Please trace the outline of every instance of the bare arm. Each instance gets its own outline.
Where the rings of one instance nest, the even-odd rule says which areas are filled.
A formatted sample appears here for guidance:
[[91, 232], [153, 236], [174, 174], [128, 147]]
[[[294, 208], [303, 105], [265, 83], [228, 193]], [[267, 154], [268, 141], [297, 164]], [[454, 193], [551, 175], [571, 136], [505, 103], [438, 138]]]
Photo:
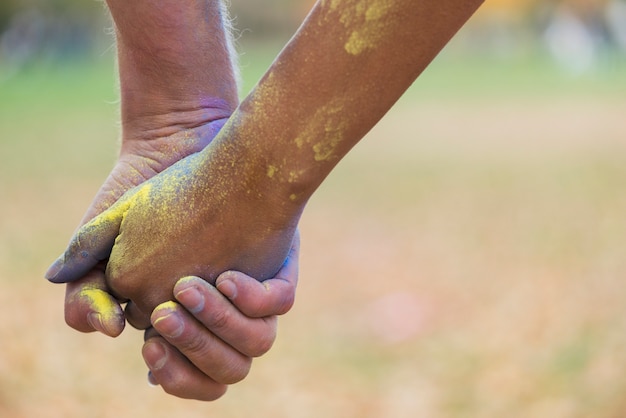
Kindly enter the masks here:
[[159, 304], [172, 299], [171, 289], [180, 276], [199, 276], [212, 283], [222, 271], [236, 269], [260, 280], [276, 274], [286, 257], [295, 235], [297, 223], [307, 201], [333, 168], [388, 110], [477, 8], [482, 0], [326, 0], [318, 2], [298, 32], [281, 53], [260, 83], [238, 108], [218, 135], [202, 152], [189, 156], [125, 195], [108, 210], [84, 226], [76, 233], [64, 255], [50, 268], [46, 276], [53, 282], [74, 281], [110, 254], [106, 272], [107, 282], [117, 294], [131, 300], [145, 316]]
[[[215, 136], [237, 105], [237, 94], [234, 59], [222, 3], [218, 0], [189, 0], [129, 1], [109, 0], [108, 4], [115, 22], [121, 95], [122, 135], [120, 158], [84, 217], [83, 223], [92, 219], [110, 206], [129, 189], [147, 180], [182, 158], [202, 150]], [[171, 345], [162, 339], [160, 345], [167, 355], [162, 359], [155, 358], [155, 350], [145, 349], [144, 356], [160, 365], [152, 371], [165, 390], [177, 396], [212, 400], [224, 392], [225, 384], [244, 378], [252, 356], [262, 355], [268, 348], [275, 337], [276, 322], [273, 315], [284, 313], [290, 308], [295, 292], [298, 268], [291, 267], [263, 285], [251, 278], [235, 272], [227, 276], [228, 290], [223, 296], [218, 292], [209, 293], [212, 299], [201, 311], [187, 312], [178, 305], [174, 306], [187, 332], [170, 341]], [[125, 321], [120, 305], [105, 282], [104, 263], [82, 274], [81, 279], [67, 285], [65, 306], [66, 322], [74, 328], [86, 332], [97, 330], [114, 337], [122, 331]], [[144, 328], [150, 325], [150, 312], [141, 313], [129, 302], [126, 312], [127, 319], [137, 327]], [[238, 319], [224, 331], [207, 320], [219, 314]], [[192, 350], [199, 343], [206, 351], [200, 352]], [[297, 266], [297, 250], [290, 263]]]
[[186, 128], [193, 128], [230, 115], [238, 103], [236, 77], [235, 57], [228, 28], [228, 21], [222, 1], [214, 0], [172, 0], [144, 1], [106, 0], [115, 24], [116, 31], [122, 110], [123, 137], [131, 139], [147, 139], [165, 137]]
[[[82, 223], [87, 222], [110, 206], [127, 191], [162, 171], [182, 158], [202, 150], [217, 134], [238, 103], [233, 51], [222, 0], [186, 0], [132, 1], [108, 0], [107, 4], [113, 17], [117, 42], [122, 127], [120, 157], [85, 214]], [[109, 335], [117, 335], [123, 330], [124, 320], [121, 310], [104, 283], [104, 271], [102, 266], [91, 271], [80, 281], [68, 286], [66, 294], [66, 322], [79, 331], [90, 331], [96, 329]], [[136, 326], [145, 327], [149, 325], [147, 313], [143, 318], [132, 318]]]
[[[238, 108], [215, 140], [200, 153], [179, 163], [128, 195], [107, 213], [78, 232], [65, 254], [50, 270], [47, 277], [54, 281], [71, 281], [91, 264], [112, 252], [107, 271], [108, 282], [122, 294], [137, 302], [145, 313], [170, 297], [163, 289], [172, 289], [174, 276], [196, 275], [212, 281], [225, 269], [236, 269], [261, 280], [276, 273], [286, 257], [300, 215], [308, 199], [343, 156], [371, 129], [479, 6], [482, 0], [326, 0], [318, 2], [294, 37], [283, 50], [260, 83]], [[191, 262], [181, 271], [176, 264], [180, 258]]]
[[337, 163], [383, 116], [480, 5], [481, 0], [328, 0], [318, 2], [295, 36], [284, 49], [254, 91], [244, 100], [219, 138], [220, 149], [230, 150], [232, 159], [244, 152], [252, 172], [260, 173], [282, 193], [282, 200], [303, 204]]

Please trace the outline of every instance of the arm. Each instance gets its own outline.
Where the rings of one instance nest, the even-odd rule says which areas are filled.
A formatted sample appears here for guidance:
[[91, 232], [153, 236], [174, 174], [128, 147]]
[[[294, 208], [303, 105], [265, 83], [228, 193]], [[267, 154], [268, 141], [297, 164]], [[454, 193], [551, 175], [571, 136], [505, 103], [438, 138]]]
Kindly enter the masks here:
[[[256, 88], [239, 107], [214, 141], [201, 152], [184, 159], [127, 194], [108, 210], [78, 231], [64, 254], [46, 274], [51, 281], [64, 282], [73, 280], [110, 254], [106, 272], [108, 284], [120, 295], [133, 301], [144, 315], [172, 298], [170, 290], [179, 277], [198, 276], [212, 282], [224, 270], [235, 269], [260, 279], [271, 277], [281, 266], [292, 243], [297, 223], [307, 201], [331, 170], [384, 114], [429, 63], [480, 4], [480, 0], [465, 1], [455, 0], [329, 0], [319, 2]], [[187, 264], [183, 267], [177, 261], [185, 258]]]
[[301, 207], [338, 162], [380, 119], [425, 68], [480, 4], [483, 0], [408, 0], [330, 1], [318, 2], [295, 36], [281, 53], [258, 86], [240, 105], [214, 147], [225, 159], [246, 161], [249, 173], [267, 173], [263, 178], [280, 196], [280, 200]]
[[[110, 0], [108, 4], [115, 23], [121, 96], [122, 137], [119, 160], [101, 188], [83, 219], [84, 224], [108, 208], [129, 189], [147, 180], [182, 158], [202, 150], [214, 137], [237, 105], [234, 58], [222, 3], [216, 0], [196, 1], [127, 2]], [[161, 345], [169, 352], [174, 354], [155, 374], [165, 390], [182, 397], [189, 397], [193, 393], [202, 393], [203, 399], [214, 397], [222, 392], [229, 373], [241, 378], [245, 375], [242, 365], [249, 363], [250, 357], [263, 354], [275, 337], [275, 315], [285, 313], [293, 303], [298, 271], [292, 268], [261, 285], [252, 278], [233, 272], [218, 286], [230, 300], [212, 293], [212, 298], [221, 303], [208, 304], [202, 311], [206, 319], [225, 312], [239, 319], [228, 334], [180, 309], [184, 325], [189, 329], [198, 324], [205, 325], [195, 335], [189, 334]], [[105, 283], [104, 268], [102, 264], [85, 273], [80, 280], [67, 285], [65, 309], [67, 323], [75, 329], [85, 332], [97, 330], [111, 336], [121, 334], [125, 323], [125, 316], [118, 302]], [[238, 358], [227, 370], [192, 367], [184, 356], [198, 355], [188, 348], [191, 340], [219, 347], [203, 354], [203, 359], [219, 364], [223, 359]], [[130, 302], [127, 306], [126, 317], [135, 327], [144, 328], [150, 326], [150, 313], [139, 313]], [[184, 378], [184, 383], [175, 385], [168, 378], [168, 374]], [[297, 266], [297, 253], [291, 260]]]
[[[217, 0], [174, 0], [142, 1], [106, 0], [115, 23], [120, 77], [122, 135], [129, 142], [167, 137], [185, 129], [192, 129], [230, 116], [238, 102], [232, 40], [228, 30], [228, 19], [222, 2]], [[171, 146], [161, 152], [171, 153]]]
[[[294, 37], [281, 53], [260, 83], [238, 108], [214, 141], [201, 152], [186, 158], [126, 195], [106, 212], [79, 230], [65, 253], [50, 269], [46, 277], [53, 281], [71, 281], [110, 253], [106, 274], [113, 289], [132, 300], [145, 313], [170, 298], [168, 292], [177, 277], [193, 275], [213, 281], [222, 270], [237, 269], [259, 279], [271, 277], [284, 261], [302, 211], [308, 199], [338, 162], [388, 110], [477, 8], [482, 0], [344, 0], [319, 1]], [[182, 269], [175, 262], [184, 258], [190, 263]]]
[[[194, 1], [162, 1], [158, 2], [109, 0], [107, 3], [114, 21], [117, 44], [122, 127], [119, 159], [86, 213], [81, 224], [85, 223], [106, 209], [128, 190], [157, 174], [183, 157], [200, 151], [211, 141], [236, 107], [238, 101], [232, 40], [228, 31], [222, 2], [216, 0]], [[82, 280], [68, 285], [66, 292], [66, 322], [75, 329], [85, 332], [97, 330], [112, 336], [118, 335], [124, 327], [124, 316], [118, 302], [110, 295], [104, 281], [104, 268], [100, 266], [87, 273]], [[148, 316], [136, 317], [129, 315], [135, 326], [142, 327], [149, 325]]]
[[[114, 22], [117, 42], [119, 81], [121, 101], [121, 146], [119, 162], [98, 195], [98, 200], [107, 208], [126, 191], [158, 173], [183, 157], [202, 150], [214, 137], [238, 104], [234, 57], [231, 37], [227, 29], [222, 2], [218, 0], [185, 0], [135, 1], [107, 0]], [[87, 214], [87, 218], [104, 209], [95, 205]]]

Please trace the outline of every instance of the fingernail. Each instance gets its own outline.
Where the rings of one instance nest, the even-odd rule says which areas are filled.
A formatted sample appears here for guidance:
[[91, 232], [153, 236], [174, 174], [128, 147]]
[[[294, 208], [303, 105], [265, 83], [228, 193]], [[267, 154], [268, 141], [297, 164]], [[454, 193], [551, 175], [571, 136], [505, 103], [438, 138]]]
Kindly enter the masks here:
[[[166, 302], [156, 308], [153, 314], [153, 326], [163, 337], [176, 338], [180, 336], [184, 329], [184, 324], [180, 315], [176, 310], [174, 302]], [[165, 311], [163, 316], [161, 316], [161, 311]]]
[[87, 321], [91, 327], [100, 332], [106, 334], [105, 329], [105, 328], [102, 323], [102, 318], [100, 314], [96, 312], [92, 312], [87, 315]]
[[45, 278], [51, 282], [56, 282], [56, 278], [59, 273], [62, 269], [64, 265], [64, 256], [61, 256], [50, 266], [45, 274]]
[[104, 314], [96, 312], [89, 313], [87, 317], [88, 324], [97, 331], [105, 335], [112, 337], [116, 337], [121, 334], [125, 326], [125, 319], [124, 315], [112, 314], [110, 310], [109, 312]]
[[203, 296], [200, 292], [195, 286], [191, 286], [180, 291], [175, 294], [176, 299], [184, 305], [186, 309], [193, 313], [197, 313], [203, 310], [205, 304], [205, 300]]
[[157, 341], [149, 341], [145, 343], [143, 350], [143, 356], [146, 363], [148, 367], [152, 370], [159, 370], [164, 367], [167, 360], [167, 352], [165, 348], [161, 342]]
[[151, 371], [149, 371], [148, 374], [147, 379], [148, 377], [148, 385], [152, 387], [158, 387], [159, 385], [159, 384]]
[[231, 280], [225, 279], [216, 284], [217, 289], [230, 300], [234, 300], [236, 298], [237, 294], [237, 288], [236, 286]]

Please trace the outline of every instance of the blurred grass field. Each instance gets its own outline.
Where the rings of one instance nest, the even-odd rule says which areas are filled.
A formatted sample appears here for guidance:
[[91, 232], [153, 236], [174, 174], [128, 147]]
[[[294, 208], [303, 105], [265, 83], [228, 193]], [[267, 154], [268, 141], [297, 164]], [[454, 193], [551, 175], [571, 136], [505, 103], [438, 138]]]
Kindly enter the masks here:
[[[309, 204], [302, 221], [301, 279], [295, 308], [280, 321], [279, 337], [272, 351], [254, 363], [250, 376], [217, 402], [208, 404], [175, 399], [148, 385], [140, 352], [141, 334], [129, 329], [115, 341], [96, 334], [82, 335], [64, 325], [62, 309], [63, 288], [43, 281], [46, 266], [59, 254], [115, 158], [117, 145], [117, 100], [111, 52], [103, 54], [97, 62], [63, 67], [42, 64], [0, 82], [0, 417], [303, 417], [458, 417], [617, 418], [626, 416], [626, 65], [617, 59], [592, 74], [571, 78], [539, 55], [510, 60], [459, 54], [452, 50], [438, 58], [391, 112], [336, 169]], [[246, 45], [241, 60], [245, 92], [259, 78], [278, 49], [275, 45]]]

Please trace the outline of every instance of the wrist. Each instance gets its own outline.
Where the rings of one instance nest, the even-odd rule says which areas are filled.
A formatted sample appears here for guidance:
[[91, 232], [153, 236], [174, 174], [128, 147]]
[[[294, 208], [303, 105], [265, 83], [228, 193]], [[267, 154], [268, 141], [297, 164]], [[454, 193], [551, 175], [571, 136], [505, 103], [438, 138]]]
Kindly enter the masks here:
[[[242, 122], [242, 113], [241, 109], [231, 117], [215, 139], [203, 152], [201, 172], [208, 173], [206, 177], [207, 184], [218, 185], [230, 196], [239, 195], [248, 200], [248, 207], [257, 208], [266, 214], [270, 212], [276, 216], [277, 225], [283, 225], [290, 220], [298, 219], [309, 198], [320, 182], [313, 170], [307, 170], [298, 164], [298, 156], [282, 153], [276, 145], [280, 142], [276, 136], [268, 135], [273, 140], [259, 140], [248, 128], [254, 130], [254, 124]], [[291, 158], [289, 164], [284, 161]], [[266, 212], [263, 208], [272, 209]]]
[[[120, 181], [131, 182], [133, 186], [138, 184], [150, 178], [190, 155], [200, 152], [214, 139], [228, 119], [223, 117], [214, 119], [193, 128], [184, 128], [180, 126], [172, 129], [173, 134], [153, 137], [147, 135], [136, 137], [123, 136], [117, 164], [129, 179], [120, 179]], [[220, 115], [223, 113], [214, 113], [214, 115]]]
[[[214, 98], [209, 98], [188, 103], [168, 102], [162, 99], [160, 105], [153, 105], [152, 109], [143, 113], [129, 110], [127, 105], [123, 100], [121, 109], [122, 117], [122, 143], [147, 140], [147, 141], [168, 138], [178, 141], [182, 140], [176, 135], [182, 132], [205, 135], [214, 131], [211, 140], [234, 111], [236, 104], [222, 99]], [[152, 103], [158, 102], [160, 99], [152, 98]]]

